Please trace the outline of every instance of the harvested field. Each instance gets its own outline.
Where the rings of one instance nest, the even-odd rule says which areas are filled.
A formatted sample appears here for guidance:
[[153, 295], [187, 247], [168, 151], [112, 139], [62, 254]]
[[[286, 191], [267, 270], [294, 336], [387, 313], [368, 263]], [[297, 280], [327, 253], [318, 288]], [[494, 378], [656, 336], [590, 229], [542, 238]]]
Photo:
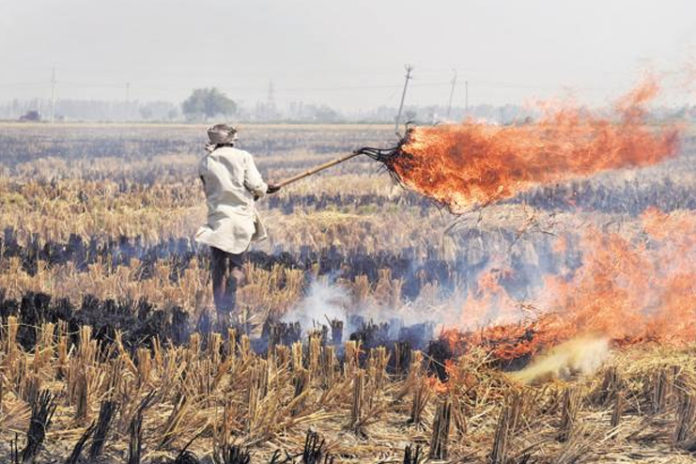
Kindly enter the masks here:
[[[462, 217], [455, 217], [426, 199], [395, 185], [378, 163], [360, 157], [258, 202], [271, 236], [248, 253], [244, 269], [248, 283], [237, 292], [242, 314], [226, 334], [211, 331], [212, 297], [208, 272], [209, 252], [191, 239], [206, 214], [195, 165], [206, 139], [203, 126], [0, 124], [0, 462], [196, 463], [483, 462], [691, 462], [696, 460], [695, 246], [696, 222], [696, 137], [686, 132], [677, 158], [646, 168], [614, 171], [526, 192]], [[265, 179], [280, 179], [363, 146], [393, 146], [392, 126], [251, 125], [241, 129], [241, 146], [254, 154]]]

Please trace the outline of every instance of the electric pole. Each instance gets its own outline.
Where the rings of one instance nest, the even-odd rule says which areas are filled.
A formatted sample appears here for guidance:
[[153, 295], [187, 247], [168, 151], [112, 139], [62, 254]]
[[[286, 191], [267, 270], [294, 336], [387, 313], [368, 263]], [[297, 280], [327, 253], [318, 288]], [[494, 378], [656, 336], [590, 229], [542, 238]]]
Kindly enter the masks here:
[[395, 126], [395, 132], [397, 136], [401, 137], [401, 134], [399, 132], [399, 125], [404, 103], [408, 85], [408, 83], [411, 78], [411, 73], [414, 67], [410, 65], [405, 66], [406, 71], [405, 80], [402, 94], [399, 109], [396, 117]]
[[457, 72], [455, 68], [453, 71], [453, 77], [451, 83], [451, 88], [447, 110], [446, 116], [449, 121], [450, 118], [451, 111], [453, 99], [457, 78]]
[[51, 99], [50, 122], [54, 124], [55, 118], [55, 114], [56, 92], [56, 74], [55, 67], [52, 68], [51, 87]]
[[126, 82], [125, 89], [125, 101], [127, 104], [130, 100], [130, 82]]
[[465, 81], [465, 111], [468, 116], [469, 106], [469, 98], [468, 85], [468, 81], [469, 80]]

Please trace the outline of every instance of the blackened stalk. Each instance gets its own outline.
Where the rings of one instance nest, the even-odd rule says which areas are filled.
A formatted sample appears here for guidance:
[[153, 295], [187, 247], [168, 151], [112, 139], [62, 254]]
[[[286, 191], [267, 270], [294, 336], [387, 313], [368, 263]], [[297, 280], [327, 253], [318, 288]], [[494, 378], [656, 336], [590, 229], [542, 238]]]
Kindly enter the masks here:
[[25, 464], [33, 463], [41, 447], [52, 418], [57, 406], [54, 395], [49, 390], [44, 389], [40, 393], [32, 404], [32, 410], [29, 428], [27, 434], [27, 443], [22, 453], [22, 463]]
[[419, 445], [415, 446], [415, 450], [413, 445], [407, 445], [404, 451], [404, 455], [403, 464], [419, 464], [421, 456], [421, 446]]
[[238, 446], [232, 445], [224, 445], [221, 450], [214, 455], [214, 460], [216, 464], [250, 464], [250, 454], [245, 450]]
[[128, 464], [140, 464], [142, 444], [142, 426], [144, 410], [150, 405], [154, 397], [154, 391], [152, 391], [142, 400], [130, 424], [129, 429], [130, 436], [129, 445], [129, 451]]
[[324, 453], [325, 440], [320, 438], [319, 434], [310, 430], [308, 430], [306, 436], [305, 444], [302, 457], [302, 464], [320, 464], [322, 456]]
[[95, 422], [92, 422], [90, 426], [84, 432], [76, 444], [70, 456], [65, 462], [65, 464], [78, 464], [80, 456], [85, 445], [87, 441], [91, 436], [95, 430]]
[[99, 415], [97, 421], [96, 427], [89, 453], [90, 461], [95, 461], [102, 451], [112, 422], [112, 419], [117, 408], [116, 402], [107, 400], [101, 403]]

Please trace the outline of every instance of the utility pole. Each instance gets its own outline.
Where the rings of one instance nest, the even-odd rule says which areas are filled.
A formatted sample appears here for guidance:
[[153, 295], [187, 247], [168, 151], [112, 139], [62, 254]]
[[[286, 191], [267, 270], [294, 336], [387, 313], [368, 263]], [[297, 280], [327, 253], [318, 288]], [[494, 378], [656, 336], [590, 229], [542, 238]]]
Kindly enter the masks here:
[[125, 87], [125, 101], [127, 104], [130, 100], [130, 82], [126, 82]]
[[468, 81], [469, 80], [465, 81], [465, 111], [468, 116], [469, 106], [469, 98], [468, 85]]
[[447, 110], [447, 112], [446, 116], [449, 121], [450, 118], [451, 111], [453, 99], [457, 78], [457, 72], [455, 68], [453, 71], [453, 77], [451, 83], [451, 88]]
[[56, 93], [56, 74], [55, 67], [52, 68], [51, 87], [51, 102], [50, 123], [54, 123], [55, 119], [55, 115]]
[[397, 136], [401, 137], [401, 134], [399, 132], [399, 125], [404, 103], [408, 85], [408, 83], [411, 78], [411, 73], [414, 67], [410, 65], [405, 66], [406, 71], [405, 80], [402, 94], [399, 109], [396, 117], [395, 126], [395, 132]]

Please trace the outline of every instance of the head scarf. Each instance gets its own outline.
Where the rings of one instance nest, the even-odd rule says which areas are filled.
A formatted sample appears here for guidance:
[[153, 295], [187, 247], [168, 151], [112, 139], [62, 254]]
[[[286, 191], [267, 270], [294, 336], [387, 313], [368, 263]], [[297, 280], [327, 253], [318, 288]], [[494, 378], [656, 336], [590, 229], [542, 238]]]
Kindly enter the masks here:
[[217, 124], [207, 129], [207, 132], [210, 143], [206, 145], [206, 149], [211, 152], [220, 145], [234, 145], [238, 138], [237, 133], [237, 129], [233, 126], [225, 124]]

